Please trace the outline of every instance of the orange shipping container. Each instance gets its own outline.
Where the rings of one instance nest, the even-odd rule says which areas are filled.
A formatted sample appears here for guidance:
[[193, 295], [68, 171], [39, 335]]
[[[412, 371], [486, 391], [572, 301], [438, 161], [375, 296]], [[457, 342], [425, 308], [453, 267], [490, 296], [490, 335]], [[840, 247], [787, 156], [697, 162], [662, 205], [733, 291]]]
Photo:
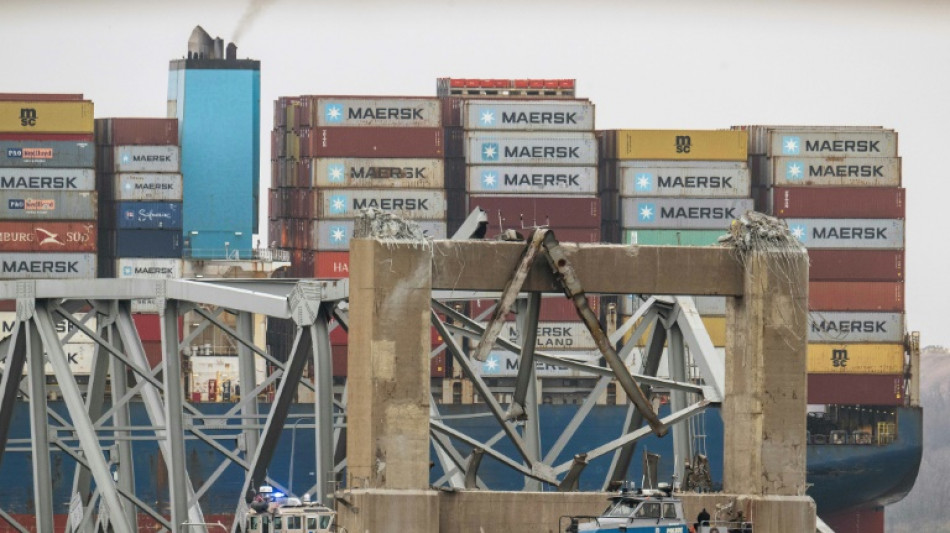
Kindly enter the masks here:
[[881, 311], [904, 312], [904, 284], [900, 282], [809, 282], [809, 309], [813, 311]]

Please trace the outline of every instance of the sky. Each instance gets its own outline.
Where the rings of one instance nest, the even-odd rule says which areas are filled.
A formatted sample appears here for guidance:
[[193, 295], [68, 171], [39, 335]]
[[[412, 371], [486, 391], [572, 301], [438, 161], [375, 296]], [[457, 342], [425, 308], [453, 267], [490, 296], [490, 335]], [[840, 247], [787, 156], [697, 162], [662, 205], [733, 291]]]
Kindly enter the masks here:
[[925, 1], [788, 1], [486, 0], [479, 1], [275, 0], [110, 1], [4, 0], [0, 20], [0, 43], [5, 52], [0, 92], [81, 92], [94, 101], [97, 116], [166, 116], [168, 60], [184, 57], [192, 28], [200, 23], [210, 34], [232, 42], [237, 32], [238, 56], [261, 60], [262, 190], [268, 186], [272, 103], [277, 97], [310, 94], [434, 95], [436, 77], [509, 78], [577, 78], [577, 94], [595, 102], [597, 129], [715, 129], [739, 124], [878, 125], [898, 130], [907, 198], [906, 295], [909, 329], [922, 331], [922, 344], [950, 345], [950, 323], [944, 310], [950, 291], [950, 255], [947, 239], [950, 185], [941, 173], [946, 171], [950, 122], [950, 3]]

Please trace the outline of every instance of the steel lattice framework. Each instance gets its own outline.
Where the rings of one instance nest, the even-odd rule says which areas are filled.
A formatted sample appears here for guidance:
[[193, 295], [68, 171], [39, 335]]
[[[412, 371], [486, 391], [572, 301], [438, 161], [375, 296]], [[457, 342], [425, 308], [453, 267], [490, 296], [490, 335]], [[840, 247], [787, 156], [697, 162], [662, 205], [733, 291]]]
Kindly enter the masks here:
[[[236, 516], [243, 516], [245, 496], [255, 483], [268, 483], [290, 494], [292, 486], [266, 474], [299, 385], [313, 389], [314, 469], [316, 482], [305, 491], [326, 502], [333, 496], [333, 480], [345, 466], [341, 439], [346, 399], [334, 401], [329, 331], [334, 327], [350, 327], [346, 310], [348, 281], [244, 280], [72, 280], [0, 281], [0, 298], [17, 300], [16, 320], [11, 336], [0, 343], [3, 375], [0, 385], [0, 462], [13, 460], [19, 450], [32, 454], [36, 531], [52, 531], [53, 503], [50, 470], [50, 450], [58, 449], [77, 462], [71, 488], [80, 503], [70, 513], [70, 531], [136, 531], [141, 513], [171, 531], [206, 528], [200, 502], [229, 465], [238, 465], [244, 473], [243, 491], [234, 494]], [[486, 328], [452, 308], [449, 301], [487, 295], [434, 293], [431, 322], [446, 342], [431, 355], [447, 350], [479, 393], [499, 425], [499, 434], [484, 443], [450, 427], [442, 420], [436, 402], [431, 405], [430, 437], [445, 475], [435, 485], [456, 488], [485, 487], [476, 473], [483, 454], [495, 459], [526, 477], [526, 489], [538, 489], [544, 484], [575, 491], [585, 463], [599, 456], [615, 454], [606, 486], [626, 473], [636, 441], [652, 431], [632, 405], [616, 439], [560, 465], [554, 462], [616, 374], [611, 369], [538, 351], [534, 349], [541, 293], [524, 293], [516, 300], [521, 345], [494, 336], [493, 346], [519, 354], [521, 364], [512, 405], [505, 412], [477, 371], [474, 358], [461, 349], [461, 338], [480, 339]], [[651, 297], [609, 339], [631, 338], [618, 352], [630, 368], [636, 340], [650, 332], [640, 367], [630, 373], [647, 391], [659, 387], [671, 391], [672, 413], [661, 421], [673, 425], [676, 456], [690, 457], [689, 441], [683, 421], [723, 398], [723, 366], [689, 298]], [[183, 361], [193, 340], [206, 328], [217, 328], [238, 344], [239, 377], [243, 395], [222, 417], [209, 418], [186, 399], [181, 380]], [[554, 363], [590, 374], [598, 379], [589, 396], [555, 442], [541, 451], [534, 361]], [[131, 442], [135, 439], [156, 441], [168, 470], [168, 509], [156, 509], [136, 493]], [[131, 315], [132, 299], [155, 298], [161, 315], [162, 364], [151, 369]], [[61, 336], [54, 325], [62, 319], [93, 340], [96, 348], [88, 383], [83, 390], [71, 373], [64, 348], [71, 335]], [[253, 343], [253, 315], [294, 320], [294, 343], [288, 354], [273, 354]], [[190, 479], [186, 470], [185, 441], [199, 441], [220, 453], [220, 465], [200, 486]], [[9, 439], [14, 403], [20, 398], [29, 400], [31, 438]], [[51, 365], [67, 408], [66, 416], [48, 407], [44, 364]], [[132, 426], [129, 413], [131, 401], [143, 402], [150, 425]], [[201, 317], [199, 326], [184, 336], [178, 318], [190, 311]], [[275, 370], [262, 381], [256, 382], [255, 361], [263, 357]], [[666, 343], [671, 379], [655, 378]], [[505, 437], [515, 445], [517, 457], [509, 457], [493, 446]], [[702, 380], [690, 379], [685, 370], [689, 355], [702, 372]], [[268, 386], [277, 390], [264, 413], [259, 398]], [[22, 532], [28, 530], [0, 507], [0, 516]], [[227, 325], [220, 314], [235, 314], [237, 327]], [[308, 361], [313, 361], [313, 380], [302, 377]], [[232, 530], [242, 529], [238, 518]]]

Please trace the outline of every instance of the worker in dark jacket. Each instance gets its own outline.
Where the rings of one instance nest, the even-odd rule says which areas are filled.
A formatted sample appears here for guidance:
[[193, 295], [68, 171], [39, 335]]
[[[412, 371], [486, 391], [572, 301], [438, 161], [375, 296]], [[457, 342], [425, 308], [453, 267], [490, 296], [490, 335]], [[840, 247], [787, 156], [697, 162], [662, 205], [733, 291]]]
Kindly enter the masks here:
[[709, 522], [710, 518], [710, 515], [704, 507], [697, 517], [697, 522], [695, 526], [695, 531], [699, 531], [699, 527]]

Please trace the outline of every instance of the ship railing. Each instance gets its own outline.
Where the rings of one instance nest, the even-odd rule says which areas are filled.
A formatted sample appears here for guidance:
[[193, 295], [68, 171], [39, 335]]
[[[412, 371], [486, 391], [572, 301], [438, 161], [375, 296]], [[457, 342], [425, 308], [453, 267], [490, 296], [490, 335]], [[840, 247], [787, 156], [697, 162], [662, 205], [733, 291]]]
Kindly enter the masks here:
[[237, 249], [225, 248], [198, 248], [196, 249], [188, 248], [183, 251], [183, 258], [187, 259], [202, 260], [222, 260], [226, 261], [253, 260], [268, 262], [291, 262], [291, 253], [287, 250], [268, 248]]

